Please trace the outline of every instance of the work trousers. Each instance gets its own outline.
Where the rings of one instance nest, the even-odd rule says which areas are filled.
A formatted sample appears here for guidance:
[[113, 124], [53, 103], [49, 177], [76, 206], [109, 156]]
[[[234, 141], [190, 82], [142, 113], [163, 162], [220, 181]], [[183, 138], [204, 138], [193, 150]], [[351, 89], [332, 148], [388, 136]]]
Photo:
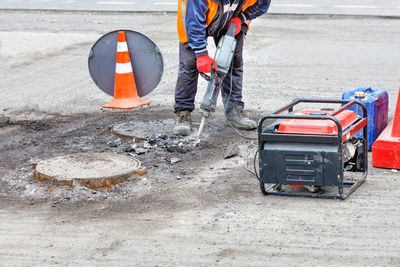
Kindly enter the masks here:
[[[179, 69], [176, 87], [175, 90], [175, 103], [174, 108], [175, 112], [182, 110], [186, 110], [193, 111], [195, 107], [194, 103], [196, 94], [199, 74], [196, 64], [196, 57], [194, 52], [187, 43], [179, 43]], [[244, 106], [242, 99], [243, 69], [243, 45], [245, 33], [241, 32], [236, 35], [237, 43], [233, 58], [233, 65], [224, 79], [221, 91], [223, 103], [227, 112], [232, 108], [238, 106]], [[214, 40], [216, 46], [220, 38], [215, 37]]]

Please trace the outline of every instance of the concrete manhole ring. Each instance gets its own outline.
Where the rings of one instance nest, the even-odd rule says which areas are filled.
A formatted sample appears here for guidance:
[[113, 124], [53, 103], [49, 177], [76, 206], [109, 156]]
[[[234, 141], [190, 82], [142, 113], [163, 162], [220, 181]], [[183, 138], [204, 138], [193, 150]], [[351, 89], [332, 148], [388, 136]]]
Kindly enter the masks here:
[[144, 141], [149, 137], [156, 134], [165, 134], [170, 135], [172, 134], [172, 130], [175, 124], [175, 119], [165, 119], [167, 120], [145, 121], [132, 121], [115, 125], [112, 128], [112, 133], [124, 139], [129, 140], [136, 139], [137, 142]]
[[136, 174], [141, 175], [146, 171], [141, 167], [141, 163], [139, 160], [114, 153], [79, 153], [53, 158], [39, 162], [36, 167], [35, 176], [37, 182], [45, 182], [63, 186], [73, 186], [75, 180], [91, 189], [98, 189], [111, 188], [113, 185], [124, 182], [132, 176]]

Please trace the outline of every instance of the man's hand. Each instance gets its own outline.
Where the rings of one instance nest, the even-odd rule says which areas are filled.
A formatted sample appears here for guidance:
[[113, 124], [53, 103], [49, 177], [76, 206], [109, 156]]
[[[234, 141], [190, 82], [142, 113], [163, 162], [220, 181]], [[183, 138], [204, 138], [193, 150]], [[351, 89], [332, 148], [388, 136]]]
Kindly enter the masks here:
[[210, 73], [212, 70], [211, 65], [214, 65], [215, 70], [218, 71], [217, 65], [215, 61], [206, 54], [205, 55], [199, 56], [197, 56], [197, 68], [199, 72], [206, 73]]
[[231, 23], [235, 23], [236, 26], [235, 31], [235, 36], [241, 31], [242, 23], [241, 19], [239, 17], [235, 17], [231, 19], [228, 24], [227, 29], [229, 29]]

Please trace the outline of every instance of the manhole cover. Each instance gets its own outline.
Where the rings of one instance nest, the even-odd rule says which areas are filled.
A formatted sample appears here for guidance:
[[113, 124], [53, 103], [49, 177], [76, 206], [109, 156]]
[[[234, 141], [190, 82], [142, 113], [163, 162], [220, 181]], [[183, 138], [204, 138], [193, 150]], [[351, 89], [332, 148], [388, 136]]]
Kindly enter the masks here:
[[113, 185], [124, 182], [130, 178], [133, 174], [144, 174], [145, 172], [140, 163], [137, 159], [127, 157], [114, 153], [81, 153], [57, 157], [52, 159], [45, 160], [39, 163], [36, 167], [35, 175], [37, 182], [45, 182], [57, 185], [65, 185], [73, 187], [74, 181], [78, 181], [81, 185], [85, 185], [91, 189], [98, 189], [111, 188]]
[[167, 119], [165, 120], [145, 122], [147, 121], [129, 122], [120, 124], [113, 126], [112, 131], [114, 134], [124, 139], [131, 139], [129, 140], [135, 139], [138, 141], [142, 141], [147, 140], [147, 138], [153, 135], [158, 134], [164, 134], [171, 135], [173, 128], [175, 124], [175, 120], [171, 119]]

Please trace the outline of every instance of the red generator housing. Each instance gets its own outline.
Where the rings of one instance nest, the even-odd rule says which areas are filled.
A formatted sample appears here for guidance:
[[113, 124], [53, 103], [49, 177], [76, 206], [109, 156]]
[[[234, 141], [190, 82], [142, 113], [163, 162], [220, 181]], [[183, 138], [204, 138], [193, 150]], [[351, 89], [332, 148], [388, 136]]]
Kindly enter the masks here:
[[[258, 125], [260, 182], [261, 191], [265, 194], [311, 197], [334, 198], [345, 199], [365, 181], [368, 172], [367, 135], [367, 111], [365, 106], [360, 102], [352, 100], [331, 100], [297, 99], [291, 103], [264, 117], [260, 120]], [[293, 112], [294, 107], [300, 103], [318, 103], [341, 104], [340, 108], [336, 109], [325, 108], [317, 109], [309, 109]], [[358, 179], [349, 180], [344, 178], [345, 171], [362, 172]], [[347, 109], [354, 105], [359, 105], [364, 111], [364, 117], [357, 116], [354, 111]], [[274, 119], [273, 123], [264, 128], [263, 124], [266, 119]], [[355, 137], [356, 133], [362, 129], [364, 134], [362, 138]], [[264, 184], [273, 184], [267, 190]], [[287, 110], [289, 114], [281, 114]]]

